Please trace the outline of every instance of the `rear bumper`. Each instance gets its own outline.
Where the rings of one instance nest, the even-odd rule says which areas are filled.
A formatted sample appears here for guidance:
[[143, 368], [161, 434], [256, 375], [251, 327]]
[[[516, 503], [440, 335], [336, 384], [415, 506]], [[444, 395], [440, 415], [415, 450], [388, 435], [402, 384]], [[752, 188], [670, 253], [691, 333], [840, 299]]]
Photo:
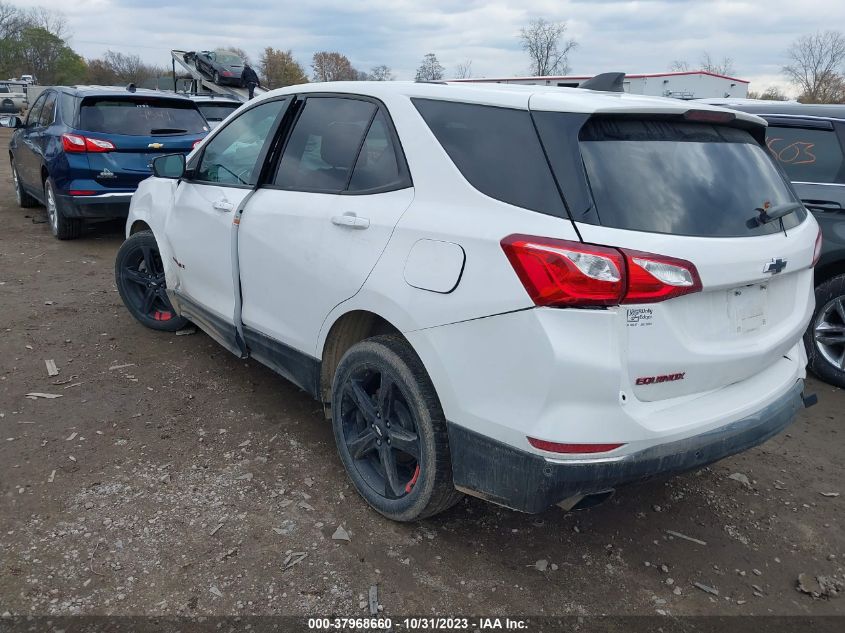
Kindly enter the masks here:
[[59, 195], [62, 211], [66, 217], [79, 218], [120, 218], [125, 219], [128, 215], [129, 207], [133, 192], [116, 192], [96, 195], [81, 196]]
[[694, 436], [654, 446], [621, 456], [569, 461], [555, 461], [515, 448], [454, 424], [448, 424], [454, 483], [459, 489], [503, 506], [529, 513], [540, 512], [561, 501], [582, 495], [601, 493], [628, 484], [696, 469], [765, 442], [788, 426], [803, 406], [802, 395], [804, 380], [797, 380], [784, 394], [760, 410], [739, 420]]

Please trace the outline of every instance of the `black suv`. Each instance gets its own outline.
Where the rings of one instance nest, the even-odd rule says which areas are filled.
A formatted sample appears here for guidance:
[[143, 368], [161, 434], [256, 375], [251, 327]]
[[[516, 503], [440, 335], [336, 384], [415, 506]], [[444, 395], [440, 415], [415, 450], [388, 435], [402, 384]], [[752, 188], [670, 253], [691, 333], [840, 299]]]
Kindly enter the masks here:
[[845, 388], [845, 151], [845, 105], [824, 105], [766, 101], [724, 99], [707, 102], [759, 115], [768, 121], [767, 144], [772, 154], [784, 169], [807, 208], [813, 213], [822, 229], [824, 243], [821, 258], [816, 268], [816, 310], [805, 337], [810, 369], [819, 377], [832, 384]]

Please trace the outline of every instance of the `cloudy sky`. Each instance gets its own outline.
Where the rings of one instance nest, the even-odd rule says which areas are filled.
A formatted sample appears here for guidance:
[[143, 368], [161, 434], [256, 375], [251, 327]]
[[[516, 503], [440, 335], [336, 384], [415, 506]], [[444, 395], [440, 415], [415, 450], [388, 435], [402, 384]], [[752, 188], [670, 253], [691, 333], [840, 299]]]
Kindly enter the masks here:
[[71, 45], [85, 57], [96, 57], [107, 49], [137, 54], [150, 63], [169, 64], [169, 49], [204, 49], [227, 45], [243, 47], [255, 60], [265, 45], [290, 50], [310, 74], [310, 57], [317, 50], [337, 50], [347, 55], [355, 67], [365, 70], [382, 63], [392, 66], [399, 79], [411, 79], [424, 53], [435, 52], [450, 76], [458, 63], [471, 59], [473, 77], [525, 75], [530, 64], [517, 39], [520, 27], [535, 17], [567, 22], [569, 35], [580, 43], [570, 58], [573, 74], [590, 74], [613, 69], [633, 73], [666, 71], [674, 59], [686, 59], [695, 67], [705, 50], [715, 58], [732, 57], [736, 76], [750, 80], [757, 91], [774, 84], [791, 91], [780, 74], [788, 45], [798, 36], [821, 29], [845, 27], [845, 0], [656, 0], [293, 0], [34, 0], [30, 2], [12, 1], [24, 6], [39, 4], [65, 12], [72, 32]]

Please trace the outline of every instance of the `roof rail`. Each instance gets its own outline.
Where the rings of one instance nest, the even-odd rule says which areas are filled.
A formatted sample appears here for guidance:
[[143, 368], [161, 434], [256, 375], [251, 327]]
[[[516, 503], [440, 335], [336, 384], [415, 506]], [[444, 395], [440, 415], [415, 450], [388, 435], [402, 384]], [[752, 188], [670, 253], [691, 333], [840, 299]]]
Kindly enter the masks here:
[[596, 75], [580, 84], [578, 88], [597, 91], [612, 92], [624, 92], [624, 84], [625, 72], [607, 72]]

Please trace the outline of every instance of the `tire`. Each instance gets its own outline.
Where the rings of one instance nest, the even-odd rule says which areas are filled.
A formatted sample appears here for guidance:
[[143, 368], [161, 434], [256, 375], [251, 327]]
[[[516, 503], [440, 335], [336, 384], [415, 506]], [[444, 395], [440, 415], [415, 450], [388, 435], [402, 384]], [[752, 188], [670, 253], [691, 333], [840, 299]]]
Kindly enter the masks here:
[[816, 308], [810, 324], [805, 334], [805, 346], [807, 350], [809, 368], [818, 377], [828, 383], [845, 389], [845, 275], [840, 275], [824, 282], [815, 288]]
[[218, 85], [220, 85], [220, 76], [218, 71], [214, 71], [213, 76], [213, 82]]
[[38, 206], [38, 201], [24, 190], [17, 171], [14, 159], [11, 159], [11, 168], [17, 204], [22, 208], [32, 208]]
[[[377, 511], [393, 521], [408, 522], [432, 516], [446, 510], [463, 497], [454, 487], [446, 421], [433, 385], [421, 361], [403, 338], [393, 335], [370, 338], [351, 347], [340, 361], [332, 384], [332, 422], [337, 448], [346, 471], [357, 491]], [[384, 463], [393, 464], [391, 478]]]
[[156, 241], [151, 231], [140, 231], [130, 236], [121, 246], [117, 254], [115, 264], [115, 282], [122, 300], [132, 316], [141, 324], [151, 329], [172, 332], [180, 330], [188, 324], [188, 320], [178, 315], [166, 295], [166, 285], [163, 268]]
[[50, 227], [53, 234], [58, 240], [70, 240], [79, 238], [82, 230], [82, 220], [78, 218], [70, 218], [66, 217], [63, 209], [63, 204], [56, 194], [54, 185], [52, 179], [48, 177], [44, 184], [44, 198]]

